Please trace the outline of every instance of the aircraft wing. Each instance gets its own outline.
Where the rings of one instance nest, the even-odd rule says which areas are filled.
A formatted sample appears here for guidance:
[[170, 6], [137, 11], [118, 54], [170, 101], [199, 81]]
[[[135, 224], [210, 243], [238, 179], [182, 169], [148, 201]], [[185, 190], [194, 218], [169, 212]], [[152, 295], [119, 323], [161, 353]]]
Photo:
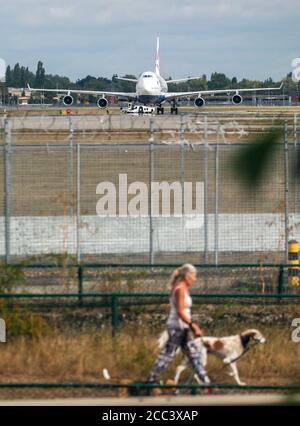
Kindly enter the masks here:
[[126, 81], [136, 83], [139, 81], [137, 79], [122, 77], [117, 77], [115, 78], [119, 80]]
[[170, 92], [165, 94], [166, 101], [167, 100], [169, 100], [174, 99], [179, 97], [190, 96], [201, 96], [205, 95], [224, 94], [231, 94], [229, 93], [237, 94], [245, 92], [269, 91], [275, 90], [279, 90], [283, 87], [283, 82], [279, 87], [261, 88], [256, 88], [234, 89], [228, 89], [206, 90], [202, 90], [190, 92]]
[[180, 79], [176, 79], [166, 80], [166, 82], [167, 84], [172, 83], [186, 82], [189, 81], [203, 78], [199, 76], [197, 77], [189, 77]]
[[55, 93], [72, 94], [70, 93], [79, 94], [85, 94], [89, 95], [102, 96], [106, 95], [111, 96], [117, 96], [126, 98], [135, 99], [137, 96], [135, 92], [124, 92], [102, 91], [85, 90], [69, 89], [39, 89], [31, 88], [28, 84], [28, 90], [32, 92], [51, 92]]

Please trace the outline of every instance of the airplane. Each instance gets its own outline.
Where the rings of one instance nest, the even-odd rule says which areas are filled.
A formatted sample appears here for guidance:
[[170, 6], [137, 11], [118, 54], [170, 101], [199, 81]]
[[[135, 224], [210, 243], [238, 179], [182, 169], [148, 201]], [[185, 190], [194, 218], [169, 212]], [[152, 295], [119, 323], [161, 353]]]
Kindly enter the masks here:
[[240, 93], [245, 92], [254, 92], [261, 91], [280, 90], [283, 86], [278, 87], [264, 88], [232, 89], [203, 90], [183, 92], [168, 92], [168, 84], [173, 83], [178, 83], [198, 79], [201, 77], [190, 77], [179, 79], [165, 80], [160, 74], [160, 64], [159, 41], [159, 37], [157, 37], [157, 43], [155, 61], [155, 72], [149, 71], [144, 72], [136, 79], [121, 77], [117, 79], [131, 82], [136, 84], [136, 88], [135, 92], [94, 91], [90, 90], [64, 89], [39, 89], [31, 88], [28, 83], [28, 89], [32, 92], [52, 92], [64, 94], [62, 101], [65, 106], [70, 106], [75, 102], [71, 93], [78, 94], [84, 94], [98, 96], [97, 105], [100, 108], [106, 108], [108, 105], [108, 101], [105, 96], [115, 96], [119, 98], [129, 100], [134, 103], [139, 103], [143, 105], [153, 105], [157, 107], [157, 114], [164, 114], [164, 108], [162, 105], [167, 101], [172, 103], [171, 114], [178, 113], [176, 99], [183, 97], [195, 96], [194, 105], [199, 108], [205, 106], [205, 99], [202, 97], [206, 95], [223, 94], [233, 94], [231, 100], [234, 105], [238, 105], [242, 103], [243, 99]]

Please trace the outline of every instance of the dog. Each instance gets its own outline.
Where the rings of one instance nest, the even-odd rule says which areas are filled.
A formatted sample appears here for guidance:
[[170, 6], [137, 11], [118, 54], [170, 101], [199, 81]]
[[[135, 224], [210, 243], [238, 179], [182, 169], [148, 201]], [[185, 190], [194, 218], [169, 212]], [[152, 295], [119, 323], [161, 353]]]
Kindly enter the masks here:
[[[241, 381], [239, 375], [236, 363], [238, 359], [246, 351], [251, 340], [262, 344], [266, 342], [266, 339], [258, 329], [248, 329], [238, 335], [234, 335], [225, 337], [203, 337], [194, 339], [199, 348], [199, 355], [202, 360], [203, 366], [206, 367], [207, 363], [207, 354], [211, 354], [222, 360], [225, 366], [228, 366], [228, 374], [234, 378], [237, 384], [242, 386], [247, 383]], [[181, 373], [189, 366], [189, 360], [185, 357], [180, 365], [177, 366], [174, 379], [175, 384], [178, 384]], [[158, 343], [161, 350], [164, 347], [168, 339], [168, 335], [167, 331], [164, 331], [159, 338]], [[203, 384], [195, 373], [194, 377], [199, 384]]]

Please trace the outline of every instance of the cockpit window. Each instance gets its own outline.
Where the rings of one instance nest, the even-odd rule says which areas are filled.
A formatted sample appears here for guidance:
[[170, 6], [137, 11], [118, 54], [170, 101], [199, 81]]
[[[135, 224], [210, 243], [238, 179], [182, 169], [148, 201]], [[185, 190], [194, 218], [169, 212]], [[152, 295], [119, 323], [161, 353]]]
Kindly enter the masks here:
[[144, 78], [153, 77], [151, 75], [145, 74], [143, 76]]

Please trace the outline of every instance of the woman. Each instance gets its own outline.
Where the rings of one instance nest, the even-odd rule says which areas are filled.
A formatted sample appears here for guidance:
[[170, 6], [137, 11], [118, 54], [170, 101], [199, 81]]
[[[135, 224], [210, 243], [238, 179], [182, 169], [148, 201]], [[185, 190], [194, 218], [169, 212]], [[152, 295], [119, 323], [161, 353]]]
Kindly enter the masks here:
[[209, 384], [210, 380], [202, 364], [199, 352], [194, 342], [194, 335], [201, 338], [202, 334], [200, 327], [191, 320], [191, 310], [192, 300], [189, 292], [189, 288], [196, 280], [196, 268], [190, 264], [185, 264], [175, 270], [171, 277], [170, 284], [171, 288], [170, 303], [170, 313], [167, 322], [168, 341], [158, 356], [151, 369], [148, 378], [148, 382], [157, 382], [161, 373], [174, 357], [177, 349], [180, 346], [185, 355], [187, 356], [200, 380], [205, 384]]

